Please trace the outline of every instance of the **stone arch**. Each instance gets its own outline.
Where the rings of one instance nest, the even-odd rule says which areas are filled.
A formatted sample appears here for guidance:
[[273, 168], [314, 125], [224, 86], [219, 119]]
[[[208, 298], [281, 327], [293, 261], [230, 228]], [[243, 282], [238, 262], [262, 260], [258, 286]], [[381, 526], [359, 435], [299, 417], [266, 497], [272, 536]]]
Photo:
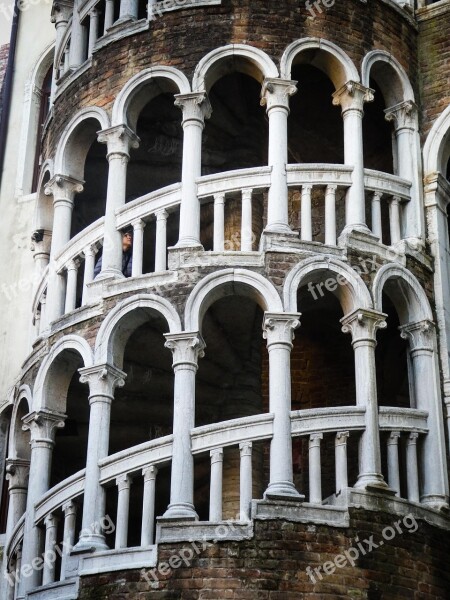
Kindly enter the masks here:
[[361, 277], [350, 266], [335, 258], [312, 257], [301, 262], [292, 269], [286, 278], [283, 292], [285, 312], [297, 312], [297, 290], [303, 285], [318, 283], [318, 277], [323, 281], [323, 275], [328, 273], [330, 278], [335, 279], [336, 287], [334, 293], [340, 301], [344, 316], [359, 308], [372, 309], [372, 302], [370, 293]]
[[391, 300], [395, 307], [398, 313], [401, 325], [418, 322], [425, 320], [433, 321], [432, 311], [427, 297], [421, 285], [414, 275], [401, 265], [390, 263], [382, 267], [378, 272], [373, 283], [373, 293], [375, 309], [382, 312], [382, 295], [384, 291]]
[[112, 112], [112, 126], [116, 126], [122, 124], [126, 124], [134, 131], [136, 127], [138, 117], [143, 107], [154, 97], [162, 93], [185, 94], [190, 93], [191, 89], [188, 79], [182, 72], [175, 68], [166, 66], [156, 66], [142, 71], [130, 79], [119, 93], [115, 101]]
[[18, 458], [28, 460], [30, 459], [31, 449], [29, 446], [29, 433], [22, 430], [22, 418], [31, 411], [32, 403], [33, 403], [31, 390], [28, 385], [22, 385], [19, 389], [16, 400], [13, 407], [11, 418], [11, 424], [9, 444], [8, 457], [14, 459]]
[[123, 357], [126, 344], [131, 334], [148, 319], [150, 312], [157, 313], [165, 319], [170, 333], [177, 333], [181, 331], [181, 323], [179, 315], [169, 301], [161, 297], [154, 295], [139, 294], [118, 304], [109, 314], [102, 324], [97, 336], [94, 354], [96, 364], [109, 363], [121, 369], [123, 364]]
[[37, 374], [33, 391], [33, 410], [44, 408], [62, 411], [69, 386], [74, 373], [78, 369], [81, 362], [83, 367], [89, 367], [93, 365], [93, 353], [87, 341], [78, 335], [67, 335], [60, 339], [53, 347], [50, 352], [44, 359]]
[[48, 232], [52, 231], [53, 223], [53, 204], [51, 196], [45, 194], [45, 186], [54, 174], [54, 167], [52, 159], [48, 159], [43, 164], [40, 171], [37, 189], [37, 196], [34, 225], [34, 229], [38, 230], [41, 229]]
[[97, 131], [109, 128], [110, 124], [109, 116], [103, 109], [94, 106], [82, 109], [73, 117], [64, 130], [57, 148], [55, 158], [55, 174], [65, 175], [73, 177], [79, 180], [83, 180], [84, 176], [84, 166], [87, 154], [91, 145], [97, 138]]
[[236, 71], [241, 72], [250, 76], [262, 83], [265, 78], [277, 78], [279, 75], [278, 70], [275, 64], [269, 56], [261, 50], [249, 45], [243, 44], [231, 44], [216, 49], [212, 51], [200, 60], [195, 70], [192, 86], [194, 92], [203, 91], [208, 92], [217, 80], [231, 72]]
[[447, 166], [450, 156], [450, 106], [448, 106], [441, 114], [435, 122], [427, 137], [423, 150], [424, 162], [424, 167], [425, 177], [435, 173], [441, 173], [444, 177], [446, 176]]
[[385, 99], [386, 105], [390, 107], [405, 101], [414, 101], [414, 92], [406, 72], [399, 62], [390, 53], [380, 50], [375, 50], [370, 52], [364, 57], [361, 68], [362, 74], [362, 84], [369, 88], [370, 78], [374, 78], [381, 90]]
[[191, 293], [186, 304], [185, 313], [185, 327], [187, 331], [197, 331], [201, 330], [203, 318], [207, 310], [216, 300], [229, 295], [236, 295], [236, 288], [244, 295], [254, 299], [264, 311], [273, 312], [283, 312], [282, 302], [274, 286], [261, 275], [246, 269], [234, 269], [230, 268], [212, 273], [199, 282]]
[[299, 63], [304, 63], [309, 64], [323, 71], [330, 79], [337, 90], [343, 86], [346, 82], [351, 81], [359, 82], [360, 78], [357, 70], [354, 64], [348, 55], [336, 45], [326, 40], [318, 38], [309, 37], [294, 41], [288, 46], [284, 52], [281, 60], [280, 67], [281, 77], [284, 79], [291, 79], [291, 74], [293, 65]]

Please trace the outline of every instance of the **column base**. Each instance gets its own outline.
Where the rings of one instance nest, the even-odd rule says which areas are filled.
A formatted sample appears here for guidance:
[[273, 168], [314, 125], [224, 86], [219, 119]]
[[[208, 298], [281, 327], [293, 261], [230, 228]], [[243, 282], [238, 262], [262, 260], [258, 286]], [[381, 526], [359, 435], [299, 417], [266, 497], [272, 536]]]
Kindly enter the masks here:
[[420, 503], [436, 510], [441, 510], [448, 511], [449, 509], [448, 497], [444, 495], [436, 494], [429, 494], [420, 497]]
[[395, 495], [395, 491], [390, 489], [388, 485], [381, 474], [375, 473], [370, 473], [359, 476], [354, 486], [355, 489], [366, 489], [369, 491], [392, 491]]
[[111, 550], [106, 543], [104, 536], [100, 534], [93, 534], [88, 536], [80, 538], [76, 545], [72, 549], [71, 553], [75, 554], [99, 551]]
[[356, 232], [368, 234], [373, 237], [376, 237], [365, 223], [354, 223], [356, 224], [352, 224], [346, 225], [342, 231], [341, 235], [339, 237], [351, 234], [352, 232]]
[[296, 237], [298, 237], [298, 232], [294, 232], [287, 224], [283, 223], [273, 223], [271, 224], [266, 226], [266, 227], [263, 232], [264, 233], [277, 233], [287, 235], [292, 235]]
[[200, 520], [196, 512], [193, 504], [189, 503], [175, 503], [173, 504], [169, 504], [168, 508], [164, 514], [160, 519], [165, 521], [174, 519], [179, 520]]
[[174, 248], [178, 249], [182, 248], [183, 249], [187, 249], [187, 248], [195, 250], [195, 251], [204, 250], [203, 246], [199, 240], [195, 238], [180, 238], [174, 247]]
[[121, 270], [113, 268], [108, 268], [103, 271], [102, 271], [95, 277], [94, 281], [100, 281], [108, 279], [125, 279], [125, 277], [122, 272]]
[[267, 500], [277, 501], [278, 500], [286, 500], [302, 502], [305, 500], [305, 496], [300, 494], [296, 489], [293, 483], [288, 481], [282, 482], [277, 482], [269, 484], [268, 488], [264, 493], [264, 499]]

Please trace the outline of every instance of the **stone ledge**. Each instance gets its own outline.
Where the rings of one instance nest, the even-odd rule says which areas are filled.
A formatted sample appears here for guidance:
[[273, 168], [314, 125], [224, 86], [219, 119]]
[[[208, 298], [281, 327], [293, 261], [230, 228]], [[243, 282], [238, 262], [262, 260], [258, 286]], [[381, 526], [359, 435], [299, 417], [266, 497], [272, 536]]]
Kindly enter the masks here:
[[79, 580], [78, 578], [55, 583], [43, 586], [27, 593], [26, 598], [28, 600], [75, 600], [78, 598]]
[[279, 501], [275, 502], [266, 500], [252, 500], [252, 518], [256, 520], [284, 520], [294, 522], [304, 523], [325, 524], [337, 527], [349, 527], [349, 516], [347, 508], [339, 506], [314, 505], [306, 502], [302, 503], [295, 501]]
[[157, 525], [156, 540], [158, 544], [164, 543], [183, 542], [191, 542], [195, 540], [206, 541], [238, 541], [252, 539], [254, 534], [253, 526], [253, 522], [242, 522], [231, 520], [226, 520], [213, 523], [206, 522], [178, 521], [171, 523], [167, 522], [163, 523], [159, 522]]
[[107, 572], [154, 567], [157, 563], [157, 546], [151, 546], [144, 548], [126, 548], [106, 551], [96, 552], [88, 556], [80, 556], [79, 571], [79, 576], [90, 575], [94, 575]]

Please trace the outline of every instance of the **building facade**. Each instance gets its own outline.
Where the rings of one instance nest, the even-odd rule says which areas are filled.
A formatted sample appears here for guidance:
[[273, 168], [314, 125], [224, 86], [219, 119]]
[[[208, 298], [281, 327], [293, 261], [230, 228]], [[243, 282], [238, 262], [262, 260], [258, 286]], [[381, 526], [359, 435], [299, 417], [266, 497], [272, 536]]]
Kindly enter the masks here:
[[402, 598], [450, 598], [448, 452], [450, 413], [450, 286], [448, 209], [450, 190], [450, 1], [418, 6], [394, 0], [316, 2], [253, 0], [63, 0], [22, 6], [5, 79], [9, 77], [8, 114], [0, 195], [4, 233], [2, 240], [0, 459], [3, 562], [2, 599], [235, 599]]

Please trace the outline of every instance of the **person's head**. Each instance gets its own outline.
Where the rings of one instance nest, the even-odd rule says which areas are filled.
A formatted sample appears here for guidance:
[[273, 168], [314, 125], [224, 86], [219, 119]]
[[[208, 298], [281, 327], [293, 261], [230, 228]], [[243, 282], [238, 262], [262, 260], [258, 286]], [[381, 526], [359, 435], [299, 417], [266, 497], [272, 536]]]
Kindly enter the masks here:
[[122, 232], [122, 246], [123, 252], [127, 252], [127, 251], [131, 250], [133, 243], [133, 233], [132, 229], [127, 229]]

